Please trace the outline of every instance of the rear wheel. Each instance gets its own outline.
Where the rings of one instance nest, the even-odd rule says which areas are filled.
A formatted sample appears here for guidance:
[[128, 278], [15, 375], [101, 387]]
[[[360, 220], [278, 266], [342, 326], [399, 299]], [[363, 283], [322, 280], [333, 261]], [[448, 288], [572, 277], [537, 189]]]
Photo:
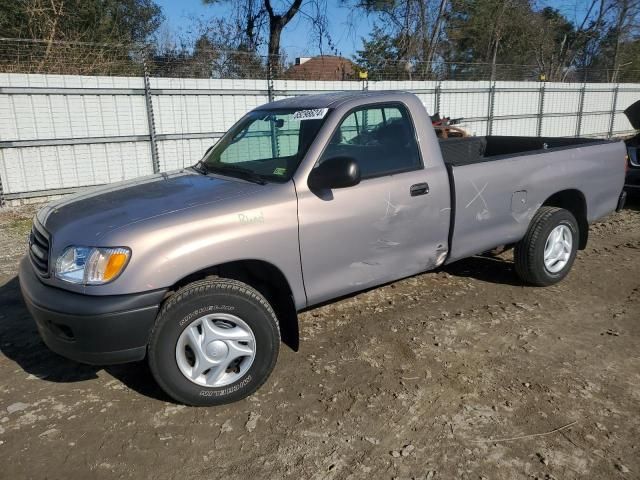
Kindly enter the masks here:
[[557, 283], [567, 275], [571, 268], [575, 259], [579, 240], [578, 225], [576, 220], [572, 213], [565, 209], [554, 207], [542, 207], [535, 215], [524, 238], [515, 246], [514, 255], [516, 272], [525, 282], [539, 286], [546, 286]]
[[148, 348], [148, 362], [156, 380], [166, 393], [179, 402], [192, 405], [218, 405], [239, 400], [255, 392], [266, 380], [275, 366], [278, 354], [280, 340], [277, 319], [270, 305], [260, 293], [246, 284], [233, 280], [216, 278], [192, 283], [183, 288], [167, 301], [159, 315]]

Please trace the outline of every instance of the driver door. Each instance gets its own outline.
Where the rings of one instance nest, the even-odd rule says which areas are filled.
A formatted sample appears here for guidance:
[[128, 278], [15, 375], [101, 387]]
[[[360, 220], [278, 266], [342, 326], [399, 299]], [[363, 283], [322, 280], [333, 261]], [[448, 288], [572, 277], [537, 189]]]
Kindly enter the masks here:
[[350, 156], [358, 162], [363, 178], [357, 186], [316, 192], [305, 189], [299, 190], [299, 234], [303, 275], [308, 304], [314, 304], [420, 272], [433, 267], [439, 252], [447, 245], [448, 225], [443, 225], [439, 209], [446, 206], [433, 203], [428, 184], [432, 168], [424, 168], [412, 121], [406, 108], [403, 104], [386, 104], [363, 107], [349, 112], [342, 120], [317, 163], [336, 156]]

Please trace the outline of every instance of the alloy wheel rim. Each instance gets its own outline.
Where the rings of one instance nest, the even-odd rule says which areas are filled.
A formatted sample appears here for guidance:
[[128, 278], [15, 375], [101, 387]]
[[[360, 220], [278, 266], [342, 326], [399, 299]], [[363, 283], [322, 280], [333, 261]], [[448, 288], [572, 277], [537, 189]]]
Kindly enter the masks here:
[[572, 233], [569, 227], [563, 224], [556, 227], [550, 232], [545, 244], [544, 253], [544, 264], [548, 272], [553, 273], [559, 273], [568, 263], [572, 252], [573, 238]]

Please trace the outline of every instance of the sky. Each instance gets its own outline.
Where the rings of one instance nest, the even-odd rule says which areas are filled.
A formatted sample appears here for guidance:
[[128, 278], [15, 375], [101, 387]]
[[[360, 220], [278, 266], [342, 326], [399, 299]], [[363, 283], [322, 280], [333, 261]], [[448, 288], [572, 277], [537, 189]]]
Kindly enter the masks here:
[[[338, 0], [327, 0], [327, 16], [329, 20], [329, 34], [337, 49], [337, 53], [348, 58], [353, 57], [362, 45], [362, 37], [367, 37], [374, 24], [374, 19], [357, 10], [348, 7]], [[194, 18], [202, 17], [209, 18], [215, 16], [221, 17], [230, 16], [232, 0], [220, 2], [216, 5], [204, 5], [202, 0], [155, 0], [163, 9], [166, 20], [164, 27], [177, 34], [189, 35], [189, 31]], [[285, 28], [282, 35], [281, 47], [291, 61], [296, 57], [317, 55], [320, 51], [316, 42], [309, 36], [309, 24], [298, 14]], [[563, 12], [569, 20], [575, 20], [584, 14], [585, 0], [539, 0], [540, 5], [549, 5]], [[291, 2], [275, 1], [274, 6], [281, 6]], [[325, 46], [324, 53], [331, 54]]]
[[[327, 16], [330, 20], [329, 25], [329, 34], [337, 48], [339, 54], [346, 57], [352, 57], [361, 46], [361, 37], [366, 37], [373, 27], [373, 20], [362, 14], [342, 5], [336, 0], [328, 0], [327, 5]], [[218, 5], [204, 5], [202, 0], [155, 0], [163, 9], [166, 20], [166, 27], [177, 33], [188, 34], [190, 27], [193, 23], [193, 19], [198, 17], [225, 16], [229, 14], [231, 2], [224, 2]], [[291, 59], [302, 56], [312, 56], [319, 53], [318, 45], [309, 38], [309, 25], [298, 15], [285, 27], [282, 37], [281, 46]]]

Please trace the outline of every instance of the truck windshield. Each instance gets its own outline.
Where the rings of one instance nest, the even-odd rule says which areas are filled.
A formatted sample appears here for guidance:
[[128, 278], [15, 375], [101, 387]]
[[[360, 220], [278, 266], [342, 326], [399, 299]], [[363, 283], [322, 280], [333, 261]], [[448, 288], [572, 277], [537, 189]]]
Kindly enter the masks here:
[[275, 110], [259, 110], [251, 112], [227, 132], [197, 166], [209, 172], [238, 177], [264, 184], [267, 181], [284, 182], [290, 179], [318, 132], [328, 112], [327, 109], [298, 110], [290, 109], [279, 109]]

